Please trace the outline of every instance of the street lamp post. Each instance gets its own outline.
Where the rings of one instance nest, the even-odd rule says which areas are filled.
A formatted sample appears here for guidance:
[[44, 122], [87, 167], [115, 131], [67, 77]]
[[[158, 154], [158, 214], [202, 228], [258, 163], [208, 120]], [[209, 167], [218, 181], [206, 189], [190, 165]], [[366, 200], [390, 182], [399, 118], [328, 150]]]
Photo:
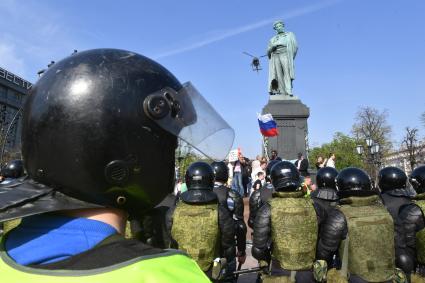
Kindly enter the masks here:
[[356, 150], [360, 157], [361, 155], [365, 161], [373, 168], [373, 173], [376, 177], [376, 171], [380, 168], [381, 164], [381, 149], [380, 144], [376, 142], [370, 137], [366, 137], [365, 141], [366, 145], [366, 147], [365, 147], [361, 144], [356, 145]]

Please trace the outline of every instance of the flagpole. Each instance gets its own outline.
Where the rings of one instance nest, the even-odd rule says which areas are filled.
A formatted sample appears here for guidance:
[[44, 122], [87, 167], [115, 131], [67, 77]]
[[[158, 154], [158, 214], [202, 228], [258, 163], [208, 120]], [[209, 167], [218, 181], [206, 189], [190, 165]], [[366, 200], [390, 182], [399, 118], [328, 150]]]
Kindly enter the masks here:
[[263, 136], [263, 142], [264, 154], [267, 160], [269, 160], [268, 151], [268, 137], [264, 136]]

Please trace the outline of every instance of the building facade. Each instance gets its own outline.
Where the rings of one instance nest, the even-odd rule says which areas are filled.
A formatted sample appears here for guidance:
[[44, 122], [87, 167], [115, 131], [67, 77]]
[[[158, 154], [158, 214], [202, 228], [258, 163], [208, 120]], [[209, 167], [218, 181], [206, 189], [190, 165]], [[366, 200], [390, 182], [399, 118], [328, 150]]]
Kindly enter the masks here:
[[[409, 155], [408, 151], [404, 148], [403, 147], [398, 150], [393, 151], [386, 155], [383, 159], [383, 167], [388, 166], [392, 166], [400, 168], [408, 174], [412, 171], [409, 160]], [[423, 144], [421, 144], [420, 147], [416, 156], [416, 160], [417, 162], [416, 166], [423, 165], [425, 164], [425, 148]]]
[[32, 84], [26, 80], [5, 69], [0, 67], [0, 143], [1, 151], [9, 152], [13, 151], [20, 152], [21, 128], [21, 119], [20, 110], [24, 103]]

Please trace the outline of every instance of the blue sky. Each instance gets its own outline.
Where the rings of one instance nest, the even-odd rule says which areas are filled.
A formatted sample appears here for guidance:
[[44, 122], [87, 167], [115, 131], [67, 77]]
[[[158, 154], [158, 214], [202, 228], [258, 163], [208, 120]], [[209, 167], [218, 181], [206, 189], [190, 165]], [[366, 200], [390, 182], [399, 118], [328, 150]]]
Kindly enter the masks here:
[[47, 65], [50, 60], [58, 60], [70, 54], [74, 49], [83, 50], [102, 47], [120, 48], [134, 51], [155, 59], [169, 69], [182, 82], [191, 81], [223, 116], [236, 131], [235, 147], [240, 147], [248, 157], [260, 153], [261, 141], [255, 114], [267, 103], [267, 60], [262, 60], [263, 70], [257, 74], [250, 69], [250, 58], [242, 54], [243, 50], [258, 55], [264, 55], [270, 37], [274, 35], [271, 23], [277, 19], [284, 19], [287, 29], [295, 33], [299, 46], [296, 62], [296, 79], [294, 83], [294, 94], [310, 107], [309, 130], [310, 146], [316, 146], [331, 140], [336, 131], [350, 133], [357, 107], [368, 105], [389, 112], [389, 122], [393, 128], [393, 138], [395, 145], [399, 145], [405, 126], [417, 126], [423, 135], [425, 130], [420, 123], [419, 116], [425, 109], [425, 0], [345, 0], [215, 1], [96, 1], [23, 1], [1, 0], [0, 7], [0, 66], [12, 71], [31, 81], [36, 81], [36, 72]]

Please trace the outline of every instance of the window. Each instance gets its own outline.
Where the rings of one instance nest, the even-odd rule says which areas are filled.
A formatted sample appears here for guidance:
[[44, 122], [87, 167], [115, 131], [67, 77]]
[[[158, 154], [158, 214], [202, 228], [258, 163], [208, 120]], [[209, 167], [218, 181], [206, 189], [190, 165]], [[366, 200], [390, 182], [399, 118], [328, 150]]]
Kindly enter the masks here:
[[21, 99], [21, 95], [18, 93], [14, 91], [10, 91], [10, 94], [8, 98], [8, 101], [12, 103], [20, 103]]
[[0, 99], [4, 99], [3, 100], [7, 98], [7, 88], [6, 88], [2, 86], [0, 86]]

